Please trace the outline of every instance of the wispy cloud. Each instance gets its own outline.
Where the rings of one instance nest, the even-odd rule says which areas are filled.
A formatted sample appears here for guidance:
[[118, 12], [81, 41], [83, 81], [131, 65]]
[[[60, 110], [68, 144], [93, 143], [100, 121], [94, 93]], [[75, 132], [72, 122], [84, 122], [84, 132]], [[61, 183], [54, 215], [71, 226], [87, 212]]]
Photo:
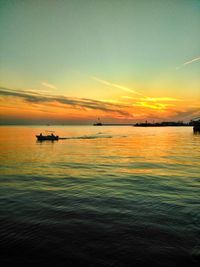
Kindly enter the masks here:
[[20, 90], [16, 90], [8, 88], [0, 88], [0, 95], [6, 97], [14, 97], [19, 98], [28, 103], [35, 104], [43, 104], [47, 103], [52, 106], [55, 106], [55, 102], [56, 103], [60, 105], [63, 105], [63, 108], [71, 108], [80, 110], [97, 110], [102, 111], [108, 113], [113, 113], [124, 116], [133, 116], [123, 108], [127, 107], [119, 104], [105, 102], [91, 99], [81, 98], [71, 98], [63, 96], [57, 95], [46, 95], [34, 92]]
[[105, 80], [100, 79], [94, 76], [91, 76], [92, 79], [98, 82], [108, 86], [123, 90], [124, 91], [132, 93], [139, 95], [143, 95], [142, 94], [134, 90], [124, 86], [122, 86], [118, 84], [109, 82]]
[[136, 102], [136, 103], [132, 105], [136, 107], [141, 107], [159, 110], [165, 110], [170, 107], [175, 105], [170, 104], [160, 103], [153, 103], [142, 101], [138, 101], [140, 102]]
[[[0, 87], [0, 98], [1, 104], [9, 106], [7, 108], [27, 109], [27, 115], [29, 111], [44, 111], [46, 114], [54, 112], [56, 120], [62, 113], [62, 116], [66, 115], [66, 118], [75, 116], [85, 118], [94, 117], [96, 113], [103, 117], [110, 118], [110, 120], [116, 119], [125, 120], [140, 120], [145, 119], [152, 120], [154, 119], [163, 120], [163, 118], [174, 119], [188, 119], [199, 116], [199, 102], [186, 102], [182, 100], [174, 98], [164, 97], [153, 98], [142, 96], [124, 96], [123, 99], [129, 99], [134, 101], [115, 102], [113, 99], [102, 100], [98, 100], [83, 98], [68, 97], [60, 95], [47, 94], [25, 90], [17, 90], [10, 88], [6, 88]], [[176, 101], [181, 101], [183, 102], [176, 103]]]
[[[122, 96], [122, 98], [132, 100], [134, 100], [139, 101], [137, 100], [148, 102], [172, 102], [181, 101], [183, 100], [175, 98], [169, 97], [152, 97], [146, 96], [137, 91], [131, 89], [124, 86], [118, 85], [119, 84], [109, 82], [105, 80], [100, 79], [94, 76], [91, 76], [91, 78], [99, 82], [108, 86], [114, 87], [130, 93], [137, 95], [138, 96]], [[158, 106], [163, 107], [163, 104], [161, 104], [157, 103]], [[151, 107], [150, 104], [149, 107]]]
[[127, 99], [139, 100], [142, 101], [155, 102], [159, 101], [160, 102], [174, 102], [182, 101], [184, 100], [175, 98], [167, 97], [136, 97], [126, 96], [122, 96], [122, 98]]
[[183, 64], [175, 68], [178, 69], [179, 69], [187, 65], [197, 61], [200, 61], [200, 57], [196, 57], [198, 58], [195, 58], [189, 61], [184, 62]]
[[54, 85], [44, 81], [40, 83], [47, 88], [53, 89], [57, 89], [58, 88]]
[[179, 120], [184, 120], [182, 119], [187, 120], [194, 119], [195, 117], [199, 117], [200, 115], [200, 111], [198, 107], [191, 107], [186, 110], [185, 109], [183, 110], [176, 110], [175, 108], [174, 113], [174, 119]]
[[180, 99], [168, 97], [147, 97], [143, 99], [147, 101], [158, 102], [156, 101], [165, 102], [170, 102], [183, 101]]
[[135, 103], [131, 105], [135, 107], [141, 107], [150, 109], [163, 111], [168, 109], [170, 107], [175, 106], [169, 102], [174, 102], [183, 101], [180, 99], [169, 97], [151, 97], [144, 95], [139, 92], [118, 84], [109, 82], [105, 80], [100, 79], [94, 76], [91, 76], [91, 78], [98, 82], [99, 82], [108, 86], [109, 86], [120, 89], [122, 90], [136, 95], [137, 96], [122, 96], [122, 98], [130, 100], [133, 100]]

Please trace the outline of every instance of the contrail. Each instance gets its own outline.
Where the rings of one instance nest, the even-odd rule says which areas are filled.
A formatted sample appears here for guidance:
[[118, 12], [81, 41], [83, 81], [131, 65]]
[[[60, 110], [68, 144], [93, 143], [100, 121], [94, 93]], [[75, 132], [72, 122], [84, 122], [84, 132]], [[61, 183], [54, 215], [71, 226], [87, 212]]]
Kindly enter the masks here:
[[184, 63], [183, 65], [187, 65], [193, 62], [198, 61], [200, 60], [200, 57], [193, 59]]
[[188, 61], [177, 67], [176, 68], [176, 69], [180, 69], [180, 68], [185, 66], [186, 65], [187, 65], [200, 60], [200, 57], [198, 57], [193, 59], [189, 61]]
[[53, 89], [57, 89], [57, 87], [52, 84], [51, 84], [47, 82], [43, 82], [45, 81], [41, 82], [42, 85], [48, 88]]
[[107, 81], [100, 79], [94, 76], [91, 76], [92, 79], [97, 81], [103, 84], [113, 87], [120, 89], [127, 92], [133, 93], [138, 95], [142, 95], [142, 94], [136, 91], [126, 87], [113, 83], [111, 83]]

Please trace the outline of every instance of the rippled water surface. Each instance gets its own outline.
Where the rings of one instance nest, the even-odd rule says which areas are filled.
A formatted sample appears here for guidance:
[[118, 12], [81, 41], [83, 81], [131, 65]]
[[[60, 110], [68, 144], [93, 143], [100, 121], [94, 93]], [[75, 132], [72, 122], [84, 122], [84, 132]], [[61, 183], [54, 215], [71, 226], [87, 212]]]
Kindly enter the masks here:
[[[32, 126], [0, 126], [0, 151], [1, 176], [0, 180], [1, 218], [0, 240], [1, 244], [1, 266], [118, 266], [199, 266], [200, 260], [200, 135], [194, 135], [191, 127], [176, 127], [146, 128], [128, 127], [56, 126], [52, 127]], [[57, 134], [68, 139], [53, 142], [49, 141], [37, 142], [34, 136], [45, 129], [56, 130]]]

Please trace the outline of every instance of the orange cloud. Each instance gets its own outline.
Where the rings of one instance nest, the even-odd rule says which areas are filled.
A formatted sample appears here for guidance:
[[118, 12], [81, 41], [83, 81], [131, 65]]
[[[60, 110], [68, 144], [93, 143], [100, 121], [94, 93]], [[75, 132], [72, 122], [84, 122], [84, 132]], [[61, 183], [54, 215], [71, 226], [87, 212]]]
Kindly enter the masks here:
[[47, 120], [60, 121], [95, 121], [97, 117], [101, 117], [102, 120], [106, 122], [123, 122], [130, 121], [132, 122], [146, 119], [150, 120], [179, 119], [186, 119], [188, 120], [199, 115], [199, 101], [185, 101], [178, 99], [165, 97], [161, 98], [157, 97], [153, 98], [148, 97], [132, 98], [123, 98], [128, 100], [127, 101], [121, 102], [114, 99], [101, 101], [92, 99], [78, 98], [71, 98], [64, 96], [44, 94], [34, 92], [1, 88], [0, 91], [0, 99], [1, 105], [0, 114], [3, 121], [11, 119], [21, 119], [34, 120], [34, 119], [43, 121]]

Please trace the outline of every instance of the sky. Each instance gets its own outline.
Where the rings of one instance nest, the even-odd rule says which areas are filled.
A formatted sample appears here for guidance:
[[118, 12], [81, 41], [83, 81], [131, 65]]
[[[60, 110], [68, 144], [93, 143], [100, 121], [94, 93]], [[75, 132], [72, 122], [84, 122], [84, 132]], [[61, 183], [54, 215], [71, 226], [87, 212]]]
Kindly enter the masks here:
[[200, 0], [194, 0], [83, 0], [42, 0], [0, 0], [0, 124], [9, 124], [54, 123], [86, 124], [95, 122], [99, 117], [102, 122], [123, 123], [132, 123], [144, 121], [188, 121], [200, 115]]

